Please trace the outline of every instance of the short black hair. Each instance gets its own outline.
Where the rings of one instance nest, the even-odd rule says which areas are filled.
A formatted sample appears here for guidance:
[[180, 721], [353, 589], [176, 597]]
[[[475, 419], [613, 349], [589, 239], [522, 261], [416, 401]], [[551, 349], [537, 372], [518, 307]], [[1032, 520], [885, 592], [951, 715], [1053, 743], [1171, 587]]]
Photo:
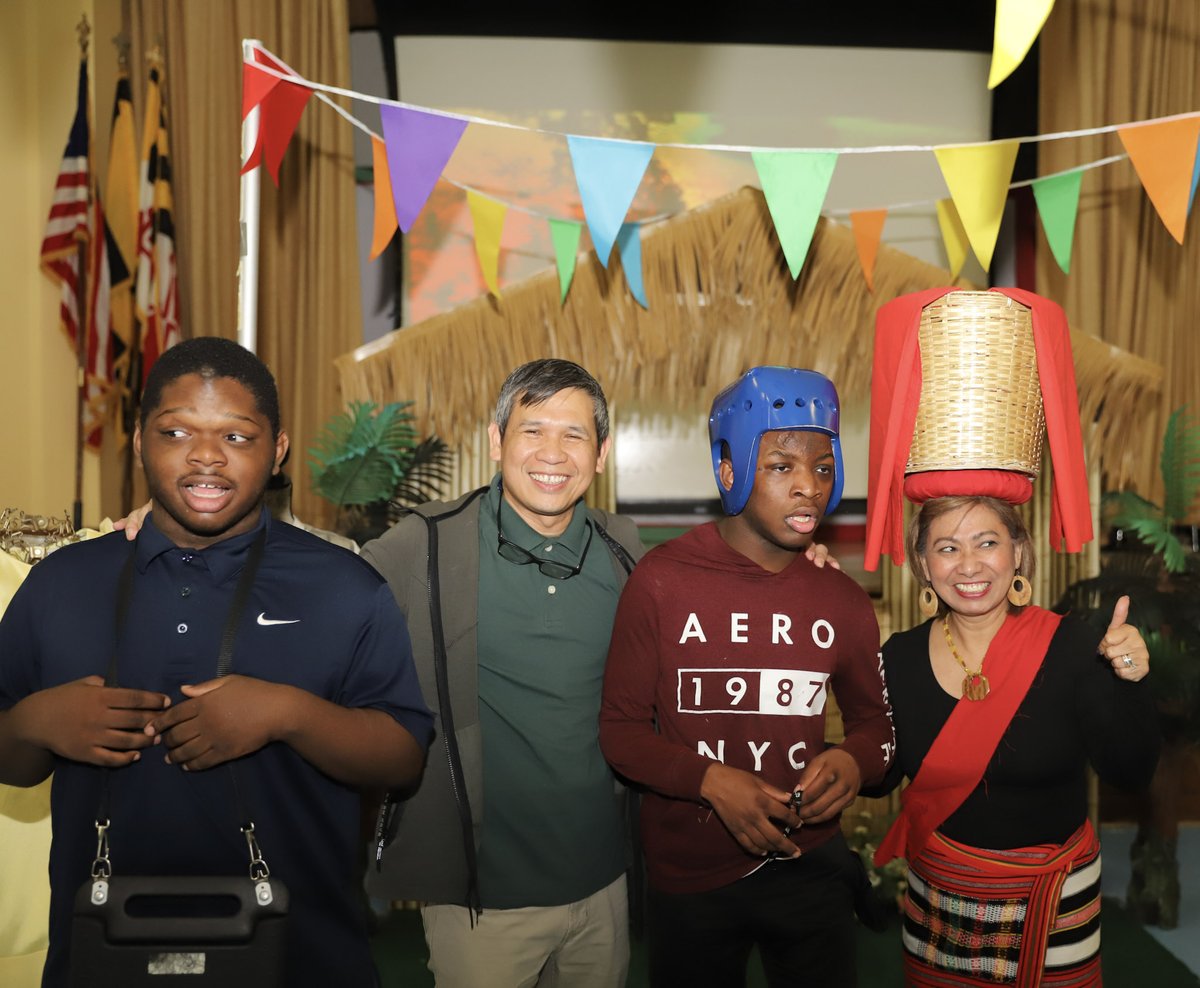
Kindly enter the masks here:
[[574, 388], [582, 391], [592, 399], [597, 446], [601, 446], [609, 434], [610, 427], [607, 402], [603, 390], [595, 378], [581, 366], [571, 361], [555, 358], [544, 358], [523, 364], [513, 371], [503, 383], [496, 405], [494, 418], [503, 436], [515, 403], [523, 407], [536, 406], [548, 400], [561, 391]]
[[229, 378], [243, 385], [254, 398], [257, 411], [269, 421], [274, 437], [278, 437], [280, 430], [280, 416], [277, 386], [271, 372], [257, 356], [234, 341], [217, 337], [195, 337], [181, 342], [165, 351], [152, 366], [143, 389], [139, 422], [144, 429], [150, 415], [161, 405], [163, 388], [187, 374], [197, 374], [205, 379]]

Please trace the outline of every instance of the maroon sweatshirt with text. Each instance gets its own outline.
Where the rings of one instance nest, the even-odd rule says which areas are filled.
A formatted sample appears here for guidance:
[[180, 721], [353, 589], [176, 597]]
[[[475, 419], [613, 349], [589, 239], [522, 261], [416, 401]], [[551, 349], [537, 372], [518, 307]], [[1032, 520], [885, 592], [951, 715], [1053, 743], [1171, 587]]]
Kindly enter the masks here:
[[[825, 749], [825, 715], [830, 689], [836, 696], [846, 732], [841, 747], [857, 761], [864, 785], [881, 780], [894, 754], [894, 733], [880, 661], [878, 624], [869, 597], [850, 577], [829, 567], [819, 568], [800, 555], [781, 573], [771, 573], [727, 545], [712, 522], [649, 551], [634, 570], [620, 598], [608, 656], [600, 718], [600, 741], [604, 755], [618, 773], [648, 789], [641, 803], [641, 832], [651, 885], [667, 893], [703, 892], [736, 881], [763, 863], [742, 850], [714, 812], [700, 800], [700, 784], [711, 758], [757, 774], [780, 789], [792, 790], [807, 761]], [[837, 820], [798, 828], [791, 837], [801, 849], [817, 846], [832, 837], [839, 825]]]

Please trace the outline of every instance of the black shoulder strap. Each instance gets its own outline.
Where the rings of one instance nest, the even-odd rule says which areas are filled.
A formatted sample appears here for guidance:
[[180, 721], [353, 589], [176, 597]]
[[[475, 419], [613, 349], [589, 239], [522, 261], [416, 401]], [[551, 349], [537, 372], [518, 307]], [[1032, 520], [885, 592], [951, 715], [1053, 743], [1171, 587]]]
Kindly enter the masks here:
[[[225, 677], [232, 665], [233, 649], [239, 623], [249, 599], [255, 577], [264, 553], [267, 531], [264, 525], [251, 545], [236, 586], [223, 631], [217, 660], [216, 677]], [[114, 646], [105, 677], [105, 686], [112, 687], [118, 686], [118, 659], [119, 645], [132, 600], [135, 569], [136, 547], [136, 542], [131, 547], [119, 578], [117, 595]], [[248, 826], [253, 830], [241, 796], [234, 764], [230, 761], [229, 766], [237, 809], [244, 830]], [[98, 821], [108, 821], [110, 813], [109, 769], [104, 769]]]
[[596, 530], [613, 554], [621, 564], [627, 575], [631, 573], [636, 564], [630, 553], [593, 517], [592, 522]]

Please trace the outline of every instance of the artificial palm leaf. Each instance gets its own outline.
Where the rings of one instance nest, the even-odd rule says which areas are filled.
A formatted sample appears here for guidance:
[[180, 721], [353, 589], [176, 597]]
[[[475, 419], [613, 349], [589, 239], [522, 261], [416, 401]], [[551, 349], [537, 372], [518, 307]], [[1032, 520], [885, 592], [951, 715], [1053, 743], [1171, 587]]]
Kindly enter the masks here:
[[334, 416], [329, 420], [309, 451], [314, 491], [338, 505], [368, 504], [388, 500], [401, 478], [405, 462], [411, 458], [417, 436], [412, 426], [411, 402], [390, 403], [380, 408], [373, 402], [353, 402], [347, 411]]
[[1184, 408], [1174, 410], [1170, 417], [1164, 435], [1161, 459], [1161, 469], [1165, 489], [1163, 512], [1172, 523], [1181, 522], [1186, 516], [1200, 489], [1200, 422], [1185, 417]]
[[412, 449], [402, 467], [402, 475], [391, 494], [391, 502], [398, 506], [412, 506], [431, 500], [440, 494], [453, 479], [450, 469], [453, 457], [452, 451], [442, 440], [434, 435], [423, 440]]
[[1121, 492], [1105, 495], [1106, 506], [1112, 511], [1111, 525], [1131, 531], [1148, 547], [1162, 558], [1164, 568], [1171, 574], [1183, 573], [1187, 567], [1188, 551], [1175, 534], [1174, 527], [1185, 518], [1200, 489], [1200, 424], [1188, 420], [1182, 407], [1174, 411], [1170, 417], [1164, 435], [1160, 466], [1164, 484], [1164, 503], [1161, 507], [1131, 492]]

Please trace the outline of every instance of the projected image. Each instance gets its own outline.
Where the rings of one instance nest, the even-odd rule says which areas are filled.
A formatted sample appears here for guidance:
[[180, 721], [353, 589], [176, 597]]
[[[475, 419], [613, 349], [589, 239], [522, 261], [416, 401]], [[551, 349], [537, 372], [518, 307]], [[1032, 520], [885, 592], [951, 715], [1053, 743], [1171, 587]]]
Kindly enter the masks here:
[[[476, 260], [470, 214], [463, 185], [508, 204], [500, 258], [499, 282], [502, 288], [554, 264], [554, 253], [546, 218], [584, 220], [564, 133], [626, 138], [656, 143], [720, 143], [722, 130], [705, 114], [674, 114], [657, 119], [643, 113], [619, 115], [549, 112], [505, 120], [530, 130], [514, 130], [477, 126], [467, 129], [444, 175], [406, 240], [408, 323], [416, 322], [487, 292]], [[744, 154], [658, 147], [628, 215], [630, 222], [671, 215], [711, 200], [755, 180], [753, 166]], [[495, 113], [461, 107], [457, 112], [499, 119]], [[585, 228], [580, 250], [591, 248]], [[555, 131], [540, 134], [535, 128]]]

